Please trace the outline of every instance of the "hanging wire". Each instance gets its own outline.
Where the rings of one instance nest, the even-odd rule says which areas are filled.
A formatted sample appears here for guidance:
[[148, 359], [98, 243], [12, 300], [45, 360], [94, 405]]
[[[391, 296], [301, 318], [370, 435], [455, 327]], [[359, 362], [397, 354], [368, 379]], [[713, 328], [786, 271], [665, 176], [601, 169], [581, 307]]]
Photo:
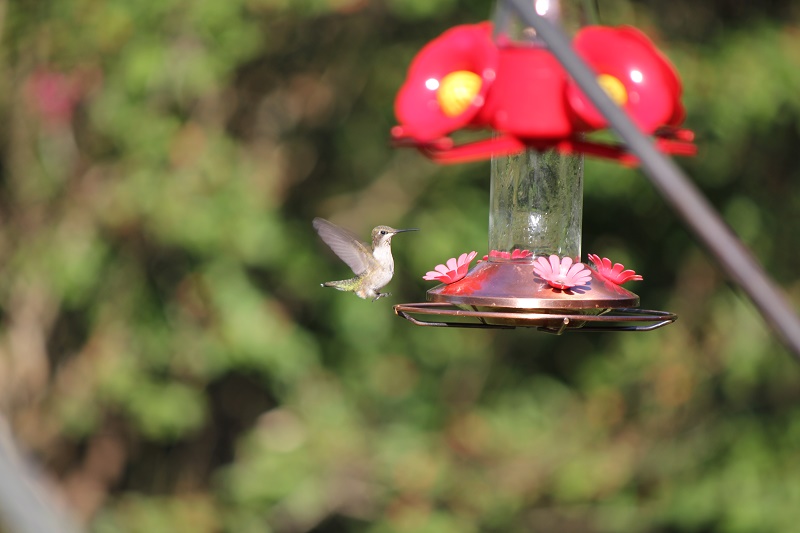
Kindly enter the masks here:
[[78, 533], [78, 529], [48, 497], [47, 493], [40, 488], [34, 467], [26, 461], [14, 444], [6, 421], [0, 416], [0, 531], [6, 531], [10, 533]]
[[638, 157], [643, 170], [657, 190], [733, 280], [746, 293], [765, 320], [778, 334], [796, 359], [800, 360], [800, 319], [783, 294], [774, 284], [758, 262], [726, 224], [696, 186], [674, 162], [656, 149], [652, 141], [642, 133], [622, 109], [613, 102], [595, 80], [595, 75], [573, 50], [567, 38], [561, 30], [545, 18], [537, 14], [530, 0], [499, 0], [495, 20], [506, 24], [512, 11], [516, 12], [525, 24], [531, 26], [589, 99], [608, 121], [611, 127], [626, 144], [628, 149]]

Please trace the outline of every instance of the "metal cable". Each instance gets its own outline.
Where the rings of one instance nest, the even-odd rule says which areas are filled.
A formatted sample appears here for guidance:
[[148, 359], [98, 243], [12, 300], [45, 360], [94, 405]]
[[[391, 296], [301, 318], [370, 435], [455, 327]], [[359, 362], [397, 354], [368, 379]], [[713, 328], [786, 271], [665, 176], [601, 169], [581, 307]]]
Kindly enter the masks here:
[[34, 470], [24, 459], [14, 445], [6, 421], [0, 417], [0, 531], [11, 533], [78, 533], [77, 528], [68, 517], [64, 516], [53, 502], [48, 501], [47, 495], [38, 485]]

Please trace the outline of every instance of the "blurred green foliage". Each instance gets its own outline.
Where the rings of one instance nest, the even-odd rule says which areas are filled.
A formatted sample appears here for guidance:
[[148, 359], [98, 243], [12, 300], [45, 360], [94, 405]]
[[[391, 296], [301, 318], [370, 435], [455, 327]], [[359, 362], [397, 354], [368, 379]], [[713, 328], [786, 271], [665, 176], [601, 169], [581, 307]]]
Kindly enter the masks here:
[[[753, 533], [794, 530], [800, 499], [800, 371], [766, 325], [698, 246], [639, 172], [598, 160], [586, 164], [583, 250], [613, 257], [645, 275], [635, 288], [644, 307], [678, 312], [678, 322], [648, 334], [570, 334], [559, 338], [532, 331], [459, 331], [418, 328], [393, 316], [391, 303], [420, 301], [429, 285], [420, 276], [438, 262], [472, 248], [485, 254], [488, 207], [488, 163], [438, 168], [414, 152], [389, 148], [393, 97], [416, 50], [448, 27], [490, 17], [491, 2], [443, 0], [173, 0], [4, 2], [0, 70], [0, 329], [0, 405], [18, 439], [39, 460], [89, 531], [103, 533], [218, 532], [552, 532]], [[632, 24], [648, 32], [673, 60], [683, 76], [689, 127], [697, 132], [700, 155], [680, 162], [799, 308], [797, 267], [800, 201], [800, 14], [793, 3], [610, 1], [599, 4], [603, 24]], [[396, 238], [394, 297], [373, 303], [318, 286], [349, 274], [310, 228], [313, 216], [328, 217], [364, 235], [377, 223], [424, 230]]]

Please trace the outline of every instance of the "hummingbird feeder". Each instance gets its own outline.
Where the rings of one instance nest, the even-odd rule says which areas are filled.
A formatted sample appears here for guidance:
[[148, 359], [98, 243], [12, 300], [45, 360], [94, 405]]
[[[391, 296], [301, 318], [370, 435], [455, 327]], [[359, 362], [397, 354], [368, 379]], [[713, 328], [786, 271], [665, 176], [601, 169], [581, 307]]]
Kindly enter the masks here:
[[[397, 146], [413, 146], [434, 161], [447, 164], [491, 158], [491, 173], [488, 254], [470, 270], [476, 251], [453, 258], [427, 274], [425, 279], [443, 282], [427, 292], [427, 302], [395, 305], [395, 313], [417, 325], [498, 328], [532, 327], [558, 334], [573, 330], [650, 330], [672, 323], [677, 317], [670, 312], [639, 309], [639, 297], [620, 285], [643, 277], [603, 257], [590, 254], [594, 269], [581, 263], [584, 154], [611, 159], [624, 164], [637, 164], [637, 158], [623, 145], [591, 140], [591, 133], [607, 128], [609, 124], [531, 27], [523, 30], [524, 39], [512, 39], [507, 8], [500, 2], [494, 23], [455, 26], [424, 47], [414, 59], [394, 104], [399, 123], [391, 132]], [[596, 83], [624, 110], [642, 132], [652, 136], [657, 149], [667, 154], [694, 155], [693, 133], [680, 127], [684, 118], [680, 80], [668, 60], [642, 32], [628, 27], [587, 26], [578, 30], [571, 44], [575, 52], [594, 71]], [[457, 145], [450, 135], [464, 128], [492, 130], [485, 139]], [[558, 2], [536, 1], [537, 15], [558, 20]]]

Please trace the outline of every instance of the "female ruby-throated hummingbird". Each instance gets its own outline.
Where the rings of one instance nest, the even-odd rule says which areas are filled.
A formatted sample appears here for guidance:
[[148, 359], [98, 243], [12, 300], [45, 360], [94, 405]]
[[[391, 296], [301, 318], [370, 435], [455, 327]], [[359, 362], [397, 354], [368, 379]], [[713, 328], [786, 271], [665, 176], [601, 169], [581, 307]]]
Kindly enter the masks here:
[[360, 240], [349, 231], [321, 218], [315, 218], [312, 224], [323, 240], [355, 273], [356, 277], [346, 280], [325, 282], [322, 286], [333, 287], [339, 290], [353, 292], [362, 299], [371, 298], [375, 300], [391, 294], [378, 292], [391, 281], [394, 271], [394, 263], [391, 251], [391, 239], [395, 234], [410, 231], [417, 231], [417, 229], [395, 229], [388, 226], [377, 226], [372, 231], [372, 247]]

